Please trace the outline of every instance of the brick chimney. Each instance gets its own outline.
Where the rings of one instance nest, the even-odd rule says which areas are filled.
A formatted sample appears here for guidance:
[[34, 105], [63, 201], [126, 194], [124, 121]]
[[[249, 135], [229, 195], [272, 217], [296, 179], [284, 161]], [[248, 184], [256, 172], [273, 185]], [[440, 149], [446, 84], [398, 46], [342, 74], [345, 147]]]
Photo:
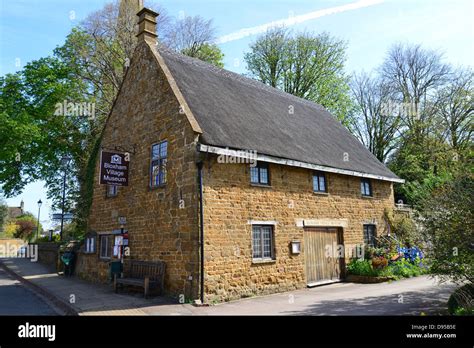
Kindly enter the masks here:
[[137, 15], [139, 17], [138, 24], [138, 35], [137, 33], [138, 42], [145, 41], [151, 44], [156, 44], [156, 40], [157, 36], [156, 31], [156, 23], [157, 25], [156, 19], [159, 14], [147, 8], [144, 8], [138, 12]]

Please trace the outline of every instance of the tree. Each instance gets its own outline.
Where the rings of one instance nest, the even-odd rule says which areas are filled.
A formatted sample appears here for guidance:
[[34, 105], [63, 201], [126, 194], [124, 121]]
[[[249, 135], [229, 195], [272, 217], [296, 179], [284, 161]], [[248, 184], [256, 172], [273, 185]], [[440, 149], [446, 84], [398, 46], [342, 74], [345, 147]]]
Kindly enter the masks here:
[[213, 27], [212, 20], [206, 20], [199, 16], [185, 16], [184, 18], [174, 20], [160, 37], [164, 45], [172, 49], [185, 55], [199, 59], [220, 67], [224, 67], [223, 60], [223, 54], [219, 47], [213, 43], [215, 39], [215, 28]]
[[350, 99], [348, 82], [344, 70], [346, 43], [335, 38], [326, 33], [315, 35], [304, 33], [293, 35], [284, 28], [275, 28], [268, 31], [257, 39], [250, 47], [251, 51], [244, 56], [250, 76], [266, 84], [283, 90], [293, 95], [319, 103], [333, 113], [342, 123], [347, 123], [349, 114], [353, 106]]
[[457, 153], [461, 154], [472, 144], [473, 126], [472, 120], [474, 112], [474, 72], [470, 69], [466, 69], [460, 68], [454, 73], [447, 86], [440, 90], [437, 97], [437, 108], [441, 116], [443, 130], [442, 135], [448, 141], [451, 146]]
[[[21, 72], [0, 78], [0, 145], [2, 149], [0, 156], [0, 181], [7, 197], [19, 194], [28, 183], [38, 180], [45, 180], [48, 191], [48, 198], [52, 199], [54, 208], [60, 206], [62, 195], [62, 178], [65, 168], [61, 164], [61, 157], [68, 155], [73, 159], [67, 169], [68, 173], [66, 211], [74, 210], [80, 227], [85, 225], [91, 200], [95, 161], [99, 151], [100, 138], [106, 118], [110, 111], [137, 43], [136, 37], [137, 15], [141, 1], [124, 0], [108, 4], [102, 9], [91, 14], [67, 36], [65, 44], [56, 48], [52, 56], [30, 62]], [[203, 40], [199, 50], [193, 53], [197, 58], [206, 59], [218, 65], [222, 64], [222, 53], [209, 42]], [[158, 18], [159, 38], [165, 37], [174, 31], [164, 10], [153, 6], [161, 14]], [[74, 107], [84, 104], [92, 106], [92, 112], [86, 115], [68, 114], [62, 106], [70, 104]], [[195, 35], [191, 32], [182, 35]], [[214, 29], [210, 26], [211, 35]]]
[[4, 229], [7, 221], [8, 215], [8, 207], [2, 197], [0, 195], [0, 234], [4, 232]]
[[8, 221], [5, 226], [4, 229], [4, 236], [7, 238], [15, 238], [16, 233], [17, 235], [18, 228], [19, 226], [13, 221]]
[[389, 155], [397, 148], [399, 135], [400, 120], [400, 114], [390, 112], [387, 107], [390, 103], [391, 97], [391, 89], [378, 77], [373, 78], [369, 75], [363, 73], [354, 76], [350, 84], [351, 88], [352, 97], [356, 106], [354, 113], [351, 119], [351, 130], [358, 138], [381, 162], [385, 162]]
[[442, 280], [452, 280], [461, 284], [467, 281], [472, 284], [474, 280], [473, 268], [474, 264], [474, 216], [473, 212], [474, 202], [474, 178], [471, 173], [465, 172], [456, 176], [453, 181], [444, 184], [432, 192], [432, 194], [424, 200], [420, 212], [424, 236], [431, 247], [429, 251], [432, 260], [431, 273], [440, 276]]
[[30, 213], [26, 213], [23, 215], [18, 217], [12, 221], [17, 227], [14, 233], [14, 238], [19, 238], [25, 240], [31, 240], [36, 237], [36, 233], [40, 234], [42, 230], [41, 224], [39, 224], [38, 220]]
[[433, 126], [436, 125], [435, 118], [434, 99], [439, 89], [443, 87], [448, 80], [450, 75], [451, 69], [448, 64], [443, 63], [443, 55], [432, 50], [424, 49], [421, 45], [405, 44], [398, 43], [393, 45], [389, 50], [386, 58], [380, 69], [380, 72], [385, 84], [391, 87], [393, 91], [393, 102], [397, 104], [397, 109], [401, 110], [403, 125], [409, 129], [405, 134], [410, 136], [414, 141], [418, 141], [425, 135], [433, 131]]

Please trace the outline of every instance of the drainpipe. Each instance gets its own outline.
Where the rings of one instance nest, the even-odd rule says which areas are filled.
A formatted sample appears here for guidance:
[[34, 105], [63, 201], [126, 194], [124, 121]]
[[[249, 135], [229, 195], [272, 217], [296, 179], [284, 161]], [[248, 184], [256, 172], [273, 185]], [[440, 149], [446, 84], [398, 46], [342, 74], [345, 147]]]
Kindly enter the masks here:
[[203, 177], [202, 173], [203, 167], [203, 163], [204, 162], [200, 161], [197, 163], [198, 171], [199, 198], [200, 208], [199, 206], [200, 222], [200, 280], [200, 298], [201, 304], [204, 304], [204, 223], [203, 219], [204, 215], [203, 206]]

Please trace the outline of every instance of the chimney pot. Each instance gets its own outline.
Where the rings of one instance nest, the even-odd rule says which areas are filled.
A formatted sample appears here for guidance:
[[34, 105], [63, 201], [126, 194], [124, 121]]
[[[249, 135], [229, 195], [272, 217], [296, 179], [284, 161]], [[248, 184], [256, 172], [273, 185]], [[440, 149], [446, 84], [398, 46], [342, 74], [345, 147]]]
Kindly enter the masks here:
[[147, 8], [144, 8], [138, 12], [137, 15], [139, 17], [138, 24], [138, 33], [137, 35], [138, 41], [145, 41], [152, 44], [156, 44], [156, 40], [157, 36], [156, 31], [156, 23], [157, 25], [156, 19], [159, 14]]

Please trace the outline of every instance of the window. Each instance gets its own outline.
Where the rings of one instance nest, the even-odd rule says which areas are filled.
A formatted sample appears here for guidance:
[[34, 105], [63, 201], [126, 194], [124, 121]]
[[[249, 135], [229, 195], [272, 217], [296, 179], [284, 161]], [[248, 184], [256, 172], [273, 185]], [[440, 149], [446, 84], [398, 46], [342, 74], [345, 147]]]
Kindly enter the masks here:
[[250, 167], [251, 183], [254, 184], [268, 185], [270, 184], [269, 175], [269, 168], [268, 163], [266, 163], [258, 162], [256, 166], [252, 167]]
[[376, 226], [374, 225], [368, 224], [363, 226], [364, 242], [364, 244], [368, 246], [373, 247], [375, 246], [375, 236]]
[[361, 192], [362, 196], [372, 196], [372, 190], [371, 183], [370, 179], [364, 178], [362, 178], [361, 181]]
[[111, 258], [112, 244], [113, 240], [112, 235], [101, 235], [100, 238], [100, 258], [105, 259], [109, 259]]
[[252, 248], [252, 253], [253, 259], [262, 260], [266, 259], [269, 260], [274, 260], [274, 239], [273, 226], [267, 225], [253, 225], [252, 228], [252, 239], [253, 243]]
[[96, 239], [95, 236], [90, 236], [86, 238], [85, 248], [85, 252], [88, 253], [95, 253], [96, 249], [95, 248]]
[[166, 184], [166, 176], [167, 154], [167, 141], [164, 141], [157, 144], [152, 145], [151, 164], [151, 181], [150, 183], [152, 188], [162, 186]]
[[114, 185], [107, 185], [106, 188], [106, 196], [109, 197], [113, 197], [117, 196], [118, 190], [118, 186]]
[[321, 172], [315, 172], [313, 175], [313, 191], [316, 192], [327, 192], [326, 176], [325, 173]]

